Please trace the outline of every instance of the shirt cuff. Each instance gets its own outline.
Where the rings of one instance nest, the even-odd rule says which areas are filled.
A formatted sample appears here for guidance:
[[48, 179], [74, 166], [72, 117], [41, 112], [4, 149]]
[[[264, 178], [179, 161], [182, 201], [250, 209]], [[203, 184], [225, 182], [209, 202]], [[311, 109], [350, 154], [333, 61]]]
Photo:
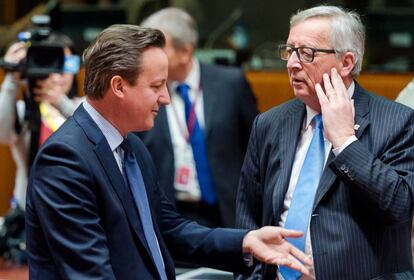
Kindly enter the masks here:
[[356, 136], [354, 135], [351, 136], [339, 147], [333, 149], [332, 152], [333, 152], [335, 156], [337, 156], [348, 146], [355, 141], [358, 140]]
[[243, 260], [245, 264], [247, 267], [251, 267], [253, 264], [253, 255], [250, 253], [243, 253]]

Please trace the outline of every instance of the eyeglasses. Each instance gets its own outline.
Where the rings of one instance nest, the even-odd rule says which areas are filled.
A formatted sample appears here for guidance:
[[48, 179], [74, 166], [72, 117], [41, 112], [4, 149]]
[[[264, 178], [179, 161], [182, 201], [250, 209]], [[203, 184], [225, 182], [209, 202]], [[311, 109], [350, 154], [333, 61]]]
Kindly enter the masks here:
[[313, 62], [314, 58], [316, 52], [333, 53], [336, 53], [336, 50], [332, 49], [322, 49], [307, 47], [294, 47], [289, 45], [283, 44], [285, 45], [279, 45], [279, 54], [281, 59], [286, 61], [289, 59], [293, 52], [296, 52], [298, 59], [303, 63], [309, 63]]

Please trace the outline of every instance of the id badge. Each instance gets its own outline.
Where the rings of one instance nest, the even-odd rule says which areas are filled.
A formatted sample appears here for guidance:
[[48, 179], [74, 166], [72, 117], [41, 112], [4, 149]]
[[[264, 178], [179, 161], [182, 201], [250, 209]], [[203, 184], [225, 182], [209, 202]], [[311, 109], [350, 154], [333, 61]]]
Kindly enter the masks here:
[[182, 149], [179, 154], [175, 156], [175, 175], [174, 184], [176, 191], [185, 193], [192, 196], [197, 197], [199, 192], [198, 182], [196, 180], [196, 174], [195, 165], [191, 148], [189, 150], [186, 146], [186, 149]]
[[176, 172], [176, 184], [186, 189], [186, 185], [187, 187], [190, 181], [191, 169], [188, 167], [190, 166], [182, 166], [178, 168]]

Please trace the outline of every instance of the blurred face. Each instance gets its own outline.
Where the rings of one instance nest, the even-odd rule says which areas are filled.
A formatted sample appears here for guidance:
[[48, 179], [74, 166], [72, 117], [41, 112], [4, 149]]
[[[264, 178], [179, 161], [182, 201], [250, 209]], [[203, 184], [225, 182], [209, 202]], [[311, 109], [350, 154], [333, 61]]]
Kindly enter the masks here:
[[[320, 107], [314, 86], [319, 82], [323, 88], [322, 77], [324, 73], [330, 73], [331, 68], [336, 67], [340, 71], [340, 61], [334, 53], [330, 53], [316, 52], [312, 63], [304, 63], [299, 60], [296, 52], [294, 51], [287, 62], [287, 69], [291, 85], [293, 89], [295, 96], [300, 99], [306, 104], [315, 110], [320, 112]], [[322, 49], [332, 49], [333, 47], [330, 42], [329, 36], [331, 31], [329, 19], [321, 18], [313, 18], [297, 24], [291, 28], [287, 42], [287, 44], [297, 47], [303, 46]]]
[[125, 131], [143, 131], [151, 129], [154, 124], [154, 120], [157, 115], [161, 105], [165, 105], [169, 103], [170, 99], [166, 83], [168, 75], [168, 60], [166, 54], [162, 49], [153, 47], [146, 50], [142, 55], [142, 62], [141, 66], [143, 70], [138, 76], [135, 85], [129, 85], [126, 81], [124, 88], [125, 97], [123, 101], [121, 110], [125, 115], [125, 122], [121, 125], [126, 125]]
[[[60, 88], [67, 95], [70, 91], [72, 87], [74, 81], [75, 75], [71, 73], [54, 73], [49, 75], [48, 80], [49, 80], [54, 84]], [[73, 54], [69, 48], [64, 48], [64, 56], [71, 55]]]
[[168, 34], [164, 33], [166, 38], [166, 44], [164, 49], [166, 54], [167, 54], [169, 66], [168, 69], [168, 80], [172, 81], [176, 81], [183, 82], [187, 76], [191, 68], [192, 62], [192, 46], [186, 46], [180, 49], [175, 48], [173, 43], [173, 39]]

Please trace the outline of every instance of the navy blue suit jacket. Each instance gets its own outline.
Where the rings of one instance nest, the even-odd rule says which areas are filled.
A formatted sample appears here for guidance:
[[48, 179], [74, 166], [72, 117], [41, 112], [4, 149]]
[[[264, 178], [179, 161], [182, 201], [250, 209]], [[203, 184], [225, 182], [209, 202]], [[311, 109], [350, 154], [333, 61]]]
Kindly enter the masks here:
[[[316, 279], [320, 280], [410, 279], [414, 279], [410, 241], [411, 222], [413, 213], [414, 179], [414, 112], [407, 107], [368, 93], [357, 84], [353, 96], [355, 107], [355, 124], [360, 125], [356, 132], [357, 140], [344, 149], [338, 157], [330, 154], [315, 197], [310, 225], [310, 230]], [[296, 149], [306, 111], [305, 106], [300, 100], [294, 99], [261, 115], [255, 120], [242, 172], [237, 201], [237, 226], [244, 228], [254, 228], [270, 224], [277, 225], [284, 208], [283, 204], [287, 190]], [[258, 264], [255, 274], [268, 279], [274, 279], [277, 267]]]
[[[224, 225], [228, 227], [234, 227], [235, 219], [235, 201], [240, 172], [247, 146], [252, 124], [258, 112], [256, 107], [255, 98], [243, 74], [239, 69], [205, 64], [200, 64], [200, 82], [203, 93], [205, 124], [204, 130], [207, 150], [207, 156], [211, 169], [221, 215]], [[174, 173], [175, 175], [174, 156], [168, 120], [166, 111], [162, 106], [153, 129], [140, 135], [154, 160], [160, 179], [160, 186], [171, 202], [175, 202]]]
[[[106, 139], [81, 105], [72, 117], [42, 146], [33, 165], [28, 188], [26, 214], [27, 248], [29, 259], [30, 279], [159, 279], [157, 271], [146, 244], [139, 217], [132, 195], [125, 182]], [[176, 212], [174, 208], [163, 196], [158, 187], [154, 168], [151, 158], [142, 142], [135, 135], [128, 135], [142, 172], [149, 201], [155, 230], [163, 257], [168, 279], [175, 279], [174, 265], [172, 257], [208, 266], [229, 270], [246, 270], [242, 256], [242, 240], [246, 231], [223, 229], [209, 229], [183, 219]]]

